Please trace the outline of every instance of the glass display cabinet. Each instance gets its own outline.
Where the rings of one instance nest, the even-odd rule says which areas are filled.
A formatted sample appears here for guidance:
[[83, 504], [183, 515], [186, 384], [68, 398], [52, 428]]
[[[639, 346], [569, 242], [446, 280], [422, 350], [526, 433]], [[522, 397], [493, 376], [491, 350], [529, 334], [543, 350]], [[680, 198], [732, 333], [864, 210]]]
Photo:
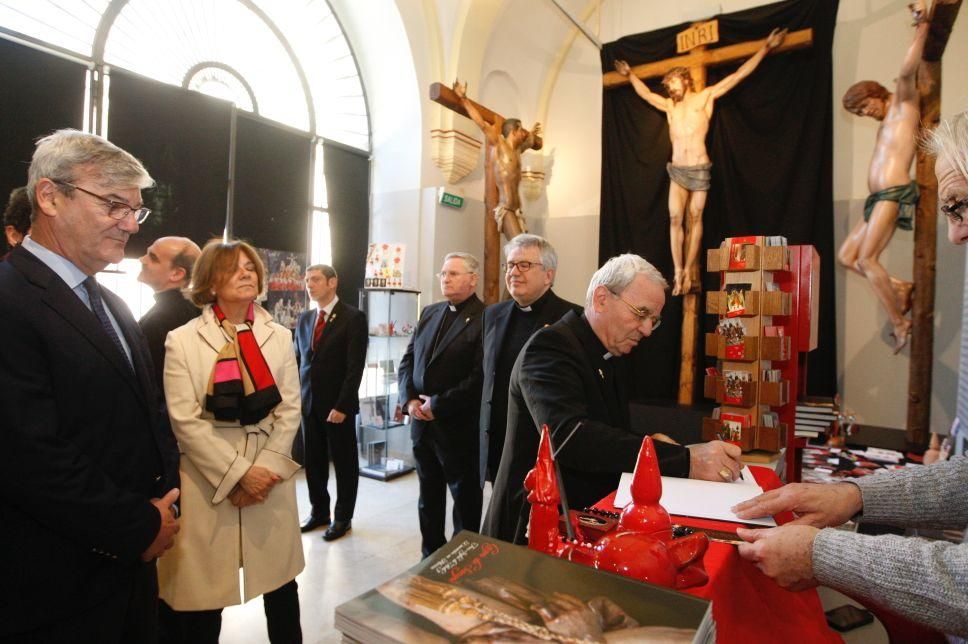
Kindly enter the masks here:
[[384, 481], [392, 479], [414, 470], [414, 466], [409, 431], [409, 418], [402, 413], [406, 401], [400, 399], [397, 380], [397, 370], [415, 330], [420, 307], [420, 291], [400, 288], [360, 288], [360, 309], [367, 314], [369, 338], [365, 367], [359, 392], [360, 408], [358, 419], [359, 446], [361, 461], [360, 475]]

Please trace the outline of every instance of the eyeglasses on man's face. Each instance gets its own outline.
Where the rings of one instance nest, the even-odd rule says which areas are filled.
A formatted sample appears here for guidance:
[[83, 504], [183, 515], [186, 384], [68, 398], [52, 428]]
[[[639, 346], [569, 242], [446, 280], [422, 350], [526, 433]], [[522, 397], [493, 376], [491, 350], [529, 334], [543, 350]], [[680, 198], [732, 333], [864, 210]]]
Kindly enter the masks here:
[[641, 324], [647, 320], [651, 321], [651, 328], [653, 331], [661, 325], [661, 317], [646, 307], [639, 308], [632, 304], [619, 294], [609, 290], [609, 292], [623, 303], [638, 319]]
[[509, 261], [501, 265], [501, 268], [507, 272], [512, 272], [516, 267], [520, 273], [524, 273], [530, 271], [533, 266], [543, 266], [543, 263], [539, 262], [523, 261]]
[[964, 198], [951, 204], [942, 205], [940, 208], [941, 211], [953, 225], [959, 225], [964, 222], [965, 210], [968, 209], [968, 198]]
[[466, 272], [452, 271], [442, 270], [436, 275], [442, 280], [446, 278], [454, 279], [462, 275], [474, 274], [470, 272]]
[[55, 179], [50, 179], [53, 183], [75, 189], [97, 199], [109, 207], [108, 216], [116, 220], [122, 220], [132, 214], [139, 225], [147, 219], [151, 212], [151, 210], [145, 207], [135, 208], [126, 203], [113, 200], [68, 182]]

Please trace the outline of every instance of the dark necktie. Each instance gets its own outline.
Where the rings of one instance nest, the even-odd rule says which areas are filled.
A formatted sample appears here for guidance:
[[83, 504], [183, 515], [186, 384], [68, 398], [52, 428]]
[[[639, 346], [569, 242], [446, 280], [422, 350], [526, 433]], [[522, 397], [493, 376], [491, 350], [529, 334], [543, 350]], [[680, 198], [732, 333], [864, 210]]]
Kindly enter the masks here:
[[317, 321], [313, 332], [312, 349], [315, 351], [321, 337], [323, 331], [326, 325], [326, 311], [320, 310], [317, 317]]
[[99, 286], [96, 280], [93, 276], [89, 276], [83, 281], [83, 285], [89, 297], [91, 308], [104, 330], [117, 348], [128, 366], [133, 372], [133, 367], [120, 339], [106, 312], [101, 296]]

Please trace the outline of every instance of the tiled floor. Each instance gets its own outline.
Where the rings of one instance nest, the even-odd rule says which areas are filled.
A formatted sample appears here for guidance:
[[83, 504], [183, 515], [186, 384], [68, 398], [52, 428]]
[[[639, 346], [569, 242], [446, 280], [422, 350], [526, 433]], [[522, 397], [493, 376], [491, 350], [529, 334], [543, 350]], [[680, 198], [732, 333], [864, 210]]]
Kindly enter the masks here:
[[[307, 644], [334, 644], [341, 641], [341, 634], [332, 627], [335, 607], [416, 564], [420, 558], [420, 540], [417, 516], [417, 474], [411, 473], [393, 481], [381, 482], [361, 477], [353, 530], [345, 537], [330, 544], [322, 540], [323, 528], [302, 536], [307, 568], [298, 578], [303, 636]], [[223, 612], [222, 644], [263, 644], [267, 641], [262, 601], [257, 599], [245, 605], [228, 608]], [[889, 641], [882, 626], [877, 622], [844, 635], [847, 644], [875, 644]], [[822, 589], [821, 596], [827, 609], [852, 601], [832, 590]], [[296, 491], [302, 516], [308, 510], [308, 498], [304, 479], [300, 473]], [[485, 490], [485, 509], [490, 491], [489, 485]], [[332, 475], [329, 486], [334, 490], [335, 483]]]

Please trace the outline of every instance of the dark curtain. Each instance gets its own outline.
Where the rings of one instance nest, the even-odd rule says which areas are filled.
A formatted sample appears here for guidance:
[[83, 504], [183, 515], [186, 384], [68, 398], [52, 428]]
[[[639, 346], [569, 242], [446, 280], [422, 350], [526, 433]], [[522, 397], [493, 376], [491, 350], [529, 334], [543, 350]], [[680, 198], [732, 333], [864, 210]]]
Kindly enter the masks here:
[[123, 72], [115, 71], [111, 75], [107, 138], [141, 160], [157, 183], [156, 188], [144, 191], [144, 201], [153, 211], [136, 236], [131, 237], [126, 248], [126, 257], [139, 257], [156, 238], [169, 235], [187, 236], [202, 246], [211, 237], [221, 237], [225, 227], [232, 104], [225, 101]]
[[370, 166], [368, 154], [327, 141], [323, 145], [324, 163], [329, 209], [333, 264], [339, 275], [338, 296], [346, 302], [355, 303], [359, 300], [358, 290], [363, 284], [369, 229], [369, 182]]
[[[27, 183], [27, 172], [35, 147], [35, 140], [60, 128], [80, 129], [83, 123], [84, 93], [86, 69], [80, 64], [0, 38], [0, 112], [3, 124], [3, 134], [0, 138], [0, 200], [5, 208], [10, 191]], [[0, 248], [5, 248], [5, 241], [0, 243]]]
[[243, 115], [240, 111], [237, 120], [235, 184], [232, 235], [244, 239], [261, 248], [299, 252], [309, 252], [308, 220], [309, 213], [312, 140], [308, 133], [298, 133]]
[[[819, 347], [808, 355], [808, 393], [831, 396], [836, 390], [832, 176], [832, 72], [831, 47], [838, 2], [829, 0], [793, 0], [719, 16], [720, 42], [713, 47], [764, 38], [775, 27], [814, 30], [812, 48], [767, 57], [751, 75], [716, 103], [707, 144], [712, 163], [712, 183], [703, 217], [702, 268], [706, 249], [717, 247], [725, 237], [743, 235], [784, 235], [790, 244], [813, 244], [821, 257]], [[665, 166], [672, 153], [665, 116], [638, 97], [629, 85], [603, 92], [603, 157], [599, 262], [626, 251], [642, 255], [671, 279], [673, 269], [669, 244], [668, 179]], [[634, 398], [642, 402], [673, 401], [677, 398], [680, 361], [681, 297], [669, 297], [662, 314], [664, 326], [635, 352]], [[603, 71], [612, 71], [614, 59], [624, 59], [633, 65], [675, 57], [675, 34], [690, 26], [683, 24], [653, 32], [629, 36], [605, 45], [601, 54]], [[713, 85], [740, 65], [708, 68], [707, 86]], [[700, 306], [701, 330], [713, 331], [716, 320]], [[718, 274], [703, 274], [704, 292], [719, 289]], [[701, 392], [702, 359], [697, 361], [694, 391]], [[649, 88], [664, 95], [659, 79], [649, 79]]]

